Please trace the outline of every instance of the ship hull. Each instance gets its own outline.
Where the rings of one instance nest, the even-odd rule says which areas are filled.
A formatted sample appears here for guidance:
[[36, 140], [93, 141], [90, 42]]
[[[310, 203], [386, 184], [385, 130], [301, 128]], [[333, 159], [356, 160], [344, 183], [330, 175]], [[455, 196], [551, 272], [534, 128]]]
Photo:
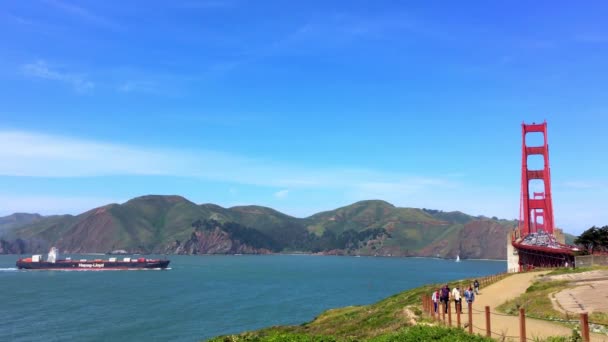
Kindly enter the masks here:
[[18, 269], [31, 270], [63, 270], [86, 271], [120, 270], [127, 270], [166, 269], [169, 264], [170, 260], [157, 260], [135, 261], [125, 262], [127, 261], [117, 261], [111, 262], [106, 260], [98, 261], [89, 261], [62, 260], [55, 262], [39, 262], [17, 261], [16, 265]]

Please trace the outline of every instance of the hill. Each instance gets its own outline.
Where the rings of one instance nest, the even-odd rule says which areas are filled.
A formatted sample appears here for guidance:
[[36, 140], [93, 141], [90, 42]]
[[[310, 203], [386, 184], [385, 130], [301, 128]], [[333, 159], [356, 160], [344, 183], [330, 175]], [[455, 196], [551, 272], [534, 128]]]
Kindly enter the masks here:
[[309, 219], [310, 223], [307, 228], [310, 232], [321, 236], [331, 234], [337, 235], [352, 232], [367, 232], [371, 230], [382, 230], [386, 234], [378, 239], [372, 239], [357, 248], [357, 254], [391, 256], [433, 256], [455, 258], [457, 254], [462, 258], [479, 258], [502, 259], [506, 258], [506, 238], [509, 231], [517, 222], [511, 221], [475, 217], [459, 212], [446, 212], [437, 210], [394, 207], [391, 203], [377, 201], [362, 201], [342, 208], [313, 215]]
[[4, 217], [0, 217], [0, 236], [4, 235], [12, 230], [37, 221], [44, 217], [38, 214], [20, 213], [15, 213]]
[[377, 200], [362, 201], [333, 210], [319, 213], [306, 218], [296, 218], [266, 207], [256, 206], [241, 206], [226, 208], [213, 204], [196, 204], [180, 196], [162, 196], [150, 195], [135, 198], [122, 204], [110, 204], [76, 215], [38, 217], [11, 229], [0, 242], [0, 253], [15, 253], [46, 252], [50, 246], [56, 246], [63, 252], [79, 253], [86, 252], [107, 252], [122, 250], [132, 253], [168, 253], [193, 254], [299, 252], [345, 255], [426, 256], [502, 259], [506, 258], [506, 235], [516, 222], [471, 216], [460, 212], [445, 212], [437, 210], [396, 207], [389, 203]]

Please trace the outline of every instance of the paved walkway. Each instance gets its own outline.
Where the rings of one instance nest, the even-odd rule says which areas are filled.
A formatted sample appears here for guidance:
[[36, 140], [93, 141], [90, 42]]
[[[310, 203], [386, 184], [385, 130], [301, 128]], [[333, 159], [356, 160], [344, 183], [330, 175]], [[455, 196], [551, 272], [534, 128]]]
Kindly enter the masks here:
[[608, 312], [608, 270], [597, 270], [583, 273], [558, 275], [550, 277], [553, 280], [567, 280], [572, 282], [576, 287], [558, 292], [553, 296], [554, 308], [559, 311], [573, 313], [577, 314], [583, 312], [591, 313], [596, 311], [603, 312]]
[[[473, 306], [473, 322], [474, 332], [481, 334], [485, 336], [486, 332], [485, 327], [485, 306], [489, 306], [491, 313], [491, 325], [492, 337], [497, 338], [504, 336], [508, 337], [506, 340], [519, 341], [519, 318], [516, 316], [508, 316], [493, 310], [498, 306], [508, 300], [516, 297], [523, 293], [532, 283], [535, 277], [542, 273], [538, 272], [531, 272], [512, 275], [481, 290]], [[533, 341], [536, 338], [545, 338], [551, 336], [571, 336], [572, 329], [548, 321], [526, 318], [526, 336], [529, 341]], [[592, 334], [591, 341], [604, 341], [608, 342], [608, 336], [596, 334]], [[465, 305], [464, 312], [461, 316], [461, 321], [463, 324], [468, 323], [468, 315]], [[456, 313], [452, 307], [452, 324], [456, 325]]]

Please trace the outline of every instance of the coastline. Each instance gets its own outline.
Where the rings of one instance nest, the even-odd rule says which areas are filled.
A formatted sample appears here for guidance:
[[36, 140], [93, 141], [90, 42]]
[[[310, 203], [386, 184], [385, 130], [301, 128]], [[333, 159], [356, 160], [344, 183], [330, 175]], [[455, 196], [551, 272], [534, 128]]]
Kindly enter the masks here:
[[[206, 341], [213, 342], [231, 341], [235, 342], [258, 341], [354, 341], [392, 341], [403, 340], [402, 334], [409, 334], [412, 329], [418, 330], [422, 329], [422, 337], [407, 340], [431, 340], [452, 341], [451, 336], [465, 332], [464, 330], [436, 324], [423, 314], [421, 307], [421, 296], [428, 296], [437, 288], [446, 283], [451, 284], [472, 282], [476, 279], [480, 279], [487, 287], [511, 275], [504, 272], [499, 274], [459, 279], [453, 279], [419, 286], [407, 289], [370, 304], [364, 305], [354, 305], [329, 309], [322, 312], [310, 321], [301, 323], [297, 325], [283, 325], [268, 327], [252, 331], [216, 336]], [[494, 341], [480, 336], [466, 334], [458, 341]], [[447, 338], [429, 337], [437, 331], [448, 336]]]
[[[406, 290], [369, 305], [341, 307], [327, 310], [308, 322], [295, 326], [275, 326], [238, 334], [218, 336], [208, 340], [212, 342], [229, 341], [235, 342], [288, 340], [293, 341], [395, 341], [406, 340], [425, 341], [430, 340], [453, 341], [495, 341], [486, 337], [486, 326], [482, 323], [473, 326], [469, 333], [455, 337], [459, 333], [464, 333], [466, 329], [456, 328], [454, 307], [450, 307], [451, 313], [450, 323], [445, 322], [448, 315], [438, 319], [430, 316], [425, 310], [423, 297], [430, 299], [430, 295], [439, 284], [428, 284]], [[508, 335], [516, 339], [521, 335], [521, 318], [516, 314], [506, 314], [499, 310], [501, 305], [528, 292], [538, 279], [547, 275], [551, 271], [544, 271], [517, 273], [501, 273], [481, 278], [481, 292], [475, 300], [471, 317], [473, 322], [481, 322], [489, 316], [481, 310], [475, 308], [485, 308], [491, 317], [492, 331], [497, 331], [498, 337]], [[532, 336], [536, 340], [566, 341], [573, 333], [573, 327], [564, 325], [554, 321], [539, 319], [529, 315], [526, 308], [524, 338]], [[608, 340], [607, 336], [592, 331], [591, 341], [603, 341]], [[472, 282], [472, 278], [447, 281], [451, 285], [463, 282]], [[443, 338], [434, 336], [439, 331], [453, 337]], [[418, 332], [416, 337], [410, 337], [412, 332]], [[463, 318], [466, 325], [470, 318]]]
[[[348, 257], [382, 258], [406, 258], [423, 259], [450, 260], [454, 260], [453, 258], [430, 256], [416, 256], [394, 255], [361, 255], [339, 254], [316, 253], [304, 252], [290, 252], [282, 253], [284, 252], [272, 253], [240, 253], [232, 254], [234, 253], [214, 254], [176, 254], [154, 253], [134, 253], [114, 254], [110, 254], [99, 252], [83, 252], [81, 253], [62, 253], [66, 255], [141, 255], [145, 256], [150, 255], [183, 256], [251, 256], [274, 255], [312, 256], [325, 256]], [[462, 262], [467, 261], [489, 261], [506, 262], [508, 259], [499, 259], [477, 258], [473, 259], [468, 258], [459, 260]], [[1, 254], [2, 255], [13, 255], [18, 256], [35, 254], [37, 253], [25, 253], [21, 254], [11, 253]]]

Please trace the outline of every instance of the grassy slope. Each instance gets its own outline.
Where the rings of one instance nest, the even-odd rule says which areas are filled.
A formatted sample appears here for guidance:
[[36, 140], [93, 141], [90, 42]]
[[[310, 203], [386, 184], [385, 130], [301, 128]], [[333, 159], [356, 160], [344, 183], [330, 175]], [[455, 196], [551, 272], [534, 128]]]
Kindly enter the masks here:
[[254, 334], [248, 335], [219, 337], [214, 339], [208, 340], [214, 342], [332, 342], [345, 341], [392, 342], [419, 342], [428, 341], [451, 342], [480, 342], [485, 341], [489, 342], [494, 340], [477, 335], [470, 335], [466, 333], [461, 329], [441, 327], [439, 326], [412, 326], [398, 329], [397, 331], [379, 335], [371, 338], [360, 339], [356, 338], [343, 338], [325, 335], [315, 335], [277, 331], [273, 331], [263, 334]]
[[[372, 305], [362, 306], [354, 306], [329, 310], [323, 313], [312, 321], [298, 326], [279, 326], [233, 335], [221, 336], [208, 340], [212, 342], [228, 341], [235, 342], [263, 341], [265, 342], [284, 341], [310, 342], [315, 341], [367, 341], [371, 342], [390, 341], [494, 341], [477, 335], [468, 335], [461, 329], [450, 329], [435, 325], [421, 314], [419, 307], [420, 295], [429, 293], [440, 285], [425, 285], [390, 297]], [[566, 318], [559, 316], [559, 312], [553, 310], [549, 298], [549, 294], [569, 286], [565, 281], [539, 281], [532, 285], [523, 295], [500, 306], [499, 311], [517, 313], [520, 306], [526, 307], [526, 315], [545, 319]], [[572, 336], [556, 336], [537, 341], [554, 342], [581, 341], [580, 335], [574, 332]], [[548, 275], [584, 272], [594, 269], [607, 269], [600, 267], [593, 268], [565, 269], [556, 270]], [[590, 316], [590, 321], [606, 324], [606, 315]], [[412, 312], [419, 325], [411, 326], [409, 320]], [[471, 283], [472, 278], [453, 282]]]
[[[577, 286], [570, 283], [566, 280], [549, 281], [541, 279], [528, 288], [525, 293], [518, 297], [506, 302], [496, 309], [500, 311], [509, 314], [517, 315], [519, 308], [522, 307], [526, 310], [526, 315], [537, 318], [553, 320], [567, 320], [578, 319], [578, 315], [568, 315], [554, 309], [550, 298], [553, 294], [565, 289]], [[548, 273], [547, 276], [563, 274], [580, 273], [598, 269], [608, 269], [607, 267], [581, 267], [576, 269], [562, 268]], [[598, 312], [590, 315], [590, 321], [601, 324], [608, 325], [608, 315]]]
[[187, 237], [192, 232], [191, 223], [202, 216], [208, 216], [206, 210], [187, 200], [177, 196], [143, 196], [129, 201], [121, 205], [113, 204], [91, 210], [77, 216], [66, 215], [49, 218], [17, 230], [18, 236], [26, 238], [38, 237], [51, 242], [63, 241], [64, 246], [74, 249], [74, 244], [85, 243], [89, 239], [95, 238], [96, 248], [95, 252], [104, 252], [114, 249], [132, 249], [151, 250], [166, 241], [172, 241], [176, 238]]
[[230, 219], [244, 226], [253, 228], [265, 234], [281, 244], [290, 246], [296, 244], [298, 240], [304, 239], [307, 233], [305, 226], [305, 220], [299, 219], [282, 213], [270, 208], [258, 206], [237, 206], [228, 209]]
[[[316, 341], [425, 341], [436, 338], [443, 341], [493, 341], [469, 335], [461, 334], [462, 330], [450, 329], [439, 327], [411, 327], [411, 319], [426, 325], [432, 323], [420, 312], [420, 299], [423, 294], [427, 295], [440, 286], [439, 284], [431, 284], [408, 290], [392, 296], [371, 305], [359, 306], [353, 306], [329, 310], [324, 312], [312, 321], [298, 326], [278, 326], [236, 335], [222, 336], [212, 339], [211, 341]], [[464, 279], [452, 282], [472, 283], [473, 279]], [[455, 339], [450, 339], [444, 336], [452, 335]]]
[[564, 233], [565, 237], [565, 243], [567, 244], [574, 245], [574, 240], [578, 237], [576, 236], [568, 233]]
[[[236, 222], [258, 230], [286, 243], [299, 239], [306, 233], [304, 225], [305, 220], [297, 219], [268, 208], [253, 206], [226, 209], [213, 204], [197, 205], [179, 196], [142, 196], [131, 200], [121, 205], [113, 204], [91, 210], [77, 216], [68, 215], [49, 217], [15, 230], [14, 235], [26, 239], [38, 238], [53, 244], [61, 241], [65, 247], [72, 250], [76, 248], [74, 244], [91, 242], [95, 244], [95, 250], [87, 250], [91, 252], [103, 252], [118, 249], [149, 251], [158, 250], [176, 240], [182, 241], [189, 238], [193, 230], [191, 224], [198, 219], [214, 219], [221, 222]], [[94, 236], [96, 241], [86, 241]]]
[[[389, 232], [391, 237], [383, 242], [384, 250], [365, 248], [358, 251], [363, 254], [402, 255], [417, 255], [455, 257], [456, 254], [477, 258], [482, 257], [502, 258], [506, 257], [506, 241], [507, 232], [515, 225], [513, 221], [473, 217], [460, 212], [446, 212], [435, 210], [408, 208], [399, 208], [383, 201], [361, 201], [348, 206], [317, 214], [308, 218], [309, 222], [307, 229], [320, 236], [327, 230], [339, 234], [348, 229], [359, 231], [374, 228], [384, 228]], [[487, 244], [481, 239], [487, 239], [490, 234], [495, 241], [492, 248], [503, 252], [489, 255], [483, 251]], [[466, 242], [463, 246], [461, 240], [465, 237], [469, 239], [480, 240], [476, 245], [476, 253], [466, 253], [471, 244]], [[465, 226], [472, 224], [474, 225], [465, 231]], [[499, 236], [504, 234], [504, 239]], [[492, 234], [488, 233], [492, 228]], [[479, 228], [476, 232], [475, 227]]]
[[211, 204], [197, 205], [179, 196], [142, 196], [121, 204], [113, 204], [91, 210], [77, 216], [66, 215], [47, 218], [13, 231], [20, 237], [43, 240], [50, 244], [60, 242], [67, 248], [74, 250], [79, 247], [81, 251], [100, 252], [116, 249], [159, 251], [176, 240], [185, 241], [192, 232], [191, 223], [199, 219], [214, 219], [221, 222], [234, 222], [260, 231], [276, 241], [287, 250], [307, 250], [301, 247], [308, 231], [321, 236], [326, 229], [337, 235], [350, 229], [360, 232], [371, 228], [384, 228], [391, 237], [364, 247], [356, 253], [390, 255], [437, 255], [452, 257], [461, 247], [460, 239], [467, 224], [476, 222], [477, 218], [458, 212], [446, 212], [396, 207], [384, 201], [362, 201], [334, 210], [320, 213], [304, 219], [294, 218], [272, 209], [258, 206], [244, 206], [225, 208]]
[[308, 230], [320, 235], [326, 230], [339, 234], [349, 229], [357, 231], [374, 228], [385, 228], [391, 235], [391, 239], [386, 241], [386, 246], [398, 246], [401, 250], [418, 249], [427, 245], [451, 228], [446, 223], [419, 209], [409, 208], [398, 208], [384, 201], [361, 201], [348, 206], [317, 214], [308, 218], [310, 222]]
[[0, 217], [0, 237], [8, 233], [12, 230], [31, 224], [40, 220], [44, 218], [44, 217], [38, 214], [19, 213], [15, 213], [7, 216]]
[[19, 228], [11, 232], [23, 238], [32, 238], [36, 236], [53, 239], [57, 238], [62, 230], [61, 227], [70, 227], [76, 219], [76, 217], [71, 215], [61, 215], [57, 216], [47, 217], [39, 221]]

